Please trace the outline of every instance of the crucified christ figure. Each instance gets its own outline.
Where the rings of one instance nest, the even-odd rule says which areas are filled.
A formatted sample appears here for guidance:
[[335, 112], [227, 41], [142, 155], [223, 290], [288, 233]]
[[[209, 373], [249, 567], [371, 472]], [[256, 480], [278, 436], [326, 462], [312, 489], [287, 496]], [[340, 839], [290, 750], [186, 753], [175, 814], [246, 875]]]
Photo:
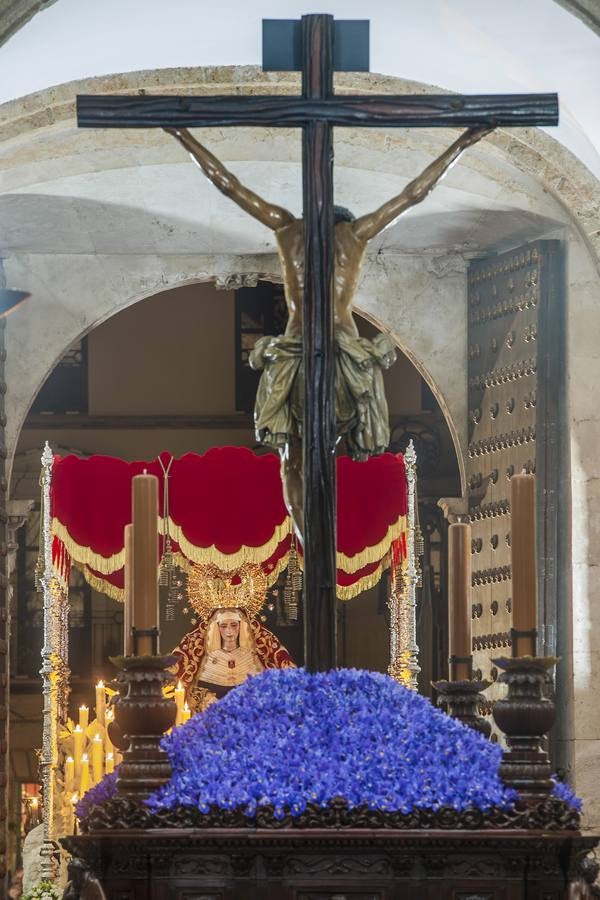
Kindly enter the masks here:
[[[336, 427], [338, 436], [344, 435], [352, 456], [359, 460], [384, 452], [389, 444], [388, 410], [384, 392], [382, 371], [396, 360], [395, 350], [389, 337], [379, 334], [373, 341], [360, 337], [352, 313], [352, 306], [368, 242], [407, 210], [424, 199], [463, 152], [494, 129], [487, 127], [468, 129], [400, 193], [371, 213], [355, 218], [351, 212], [341, 207], [334, 207], [334, 318], [336, 353]], [[280, 451], [282, 481], [285, 501], [298, 535], [302, 537], [303, 523], [302, 427], [303, 415], [302, 324], [304, 245], [303, 220], [282, 207], [269, 202], [244, 185], [207, 149], [185, 129], [164, 129], [178, 140], [212, 183], [246, 212], [274, 231], [281, 263], [288, 317], [285, 335], [260, 338], [250, 357], [251, 366], [262, 371], [255, 406], [256, 439]]]

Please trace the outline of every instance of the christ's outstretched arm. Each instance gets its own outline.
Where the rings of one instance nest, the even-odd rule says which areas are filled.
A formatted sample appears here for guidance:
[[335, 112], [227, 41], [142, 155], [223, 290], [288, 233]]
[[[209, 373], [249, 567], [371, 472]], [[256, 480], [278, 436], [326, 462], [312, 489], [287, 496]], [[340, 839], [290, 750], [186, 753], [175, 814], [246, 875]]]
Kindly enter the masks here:
[[269, 203], [261, 197], [240, 183], [236, 176], [231, 173], [218, 159], [189, 133], [188, 129], [178, 129], [164, 128], [166, 132], [174, 136], [188, 152], [194, 161], [202, 170], [208, 178], [223, 194], [231, 199], [246, 212], [274, 231], [294, 221], [294, 216], [284, 208]]
[[432, 163], [397, 196], [393, 198], [371, 213], [356, 219], [353, 225], [353, 231], [358, 238], [366, 242], [376, 235], [397, 218], [407, 209], [420, 202], [428, 195], [451, 165], [458, 159], [465, 149], [474, 144], [494, 129], [491, 127], [470, 129], [462, 134], [445, 152]]

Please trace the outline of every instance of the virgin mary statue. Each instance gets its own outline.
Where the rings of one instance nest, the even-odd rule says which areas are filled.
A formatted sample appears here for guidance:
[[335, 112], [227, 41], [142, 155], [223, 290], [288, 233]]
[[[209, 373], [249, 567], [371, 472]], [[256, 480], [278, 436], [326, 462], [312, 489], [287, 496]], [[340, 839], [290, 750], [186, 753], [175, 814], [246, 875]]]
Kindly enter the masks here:
[[185, 689], [187, 702], [192, 712], [198, 712], [250, 677], [267, 669], [295, 667], [289, 653], [276, 636], [262, 624], [258, 615], [265, 601], [267, 579], [259, 566], [247, 565], [233, 573], [225, 573], [213, 566], [194, 566], [188, 577], [188, 598], [199, 618], [197, 626], [185, 636], [173, 652], [180, 658], [174, 673]]

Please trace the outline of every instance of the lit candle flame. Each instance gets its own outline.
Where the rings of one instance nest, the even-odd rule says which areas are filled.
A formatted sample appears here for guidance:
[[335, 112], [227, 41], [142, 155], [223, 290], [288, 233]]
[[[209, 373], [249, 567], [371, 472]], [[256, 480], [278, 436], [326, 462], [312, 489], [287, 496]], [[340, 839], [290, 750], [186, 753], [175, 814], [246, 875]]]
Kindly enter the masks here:
[[104, 688], [104, 684], [103, 680], [101, 680], [97, 683], [96, 687], [102, 689]]

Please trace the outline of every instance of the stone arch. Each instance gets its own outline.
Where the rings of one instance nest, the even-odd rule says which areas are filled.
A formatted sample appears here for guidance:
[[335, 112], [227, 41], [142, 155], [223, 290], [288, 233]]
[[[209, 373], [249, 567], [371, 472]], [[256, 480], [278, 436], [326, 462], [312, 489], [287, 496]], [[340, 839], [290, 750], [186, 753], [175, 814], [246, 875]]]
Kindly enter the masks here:
[[429, 371], [425, 359], [420, 355], [416, 355], [414, 349], [390, 330], [381, 319], [356, 304], [355, 311], [370, 322], [381, 332], [389, 333], [397, 347], [410, 361], [417, 370], [434, 395], [442, 413], [449, 432], [453, 448], [455, 453], [462, 493], [465, 491], [465, 464], [461, 436], [461, 428], [455, 420], [453, 411], [449, 407], [447, 400], [440, 385]]
[[[72, 134], [75, 95], [79, 92], [105, 93], [126, 93], [138, 90], [207, 93], [253, 92], [267, 89], [281, 93], [295, 92], [299, 86], [295, 75], [265, 73], [255, 67], [224, 67], [201, 69], [163, 70], [101, 77], [58, 86], [4, 105], [4, 123], [0, 128], [0, 141], [4, 142], [4, 152], [0, 165], [5, 169], [9, 184], [25, 153], [32, 173], [36, 164], [48, 164], [48, 173], [55, 172], [60, 159], [47, 159], [61, 147], [76, 167], [80, 164]], [[488, 139], [500, 158], [525, 175], [542, 183], [544, 190], [556, 199], [567, 214], [568, 223], [588, 249], [596, 270], [600, 272], [600, 229], [598, 219], [600, 204], [600, 184], [572, 154], [546, 134], [534, 129], [522, 129], [512, 132], [497, 132]], [[57, 270], [52, 274], [53, 260], [49, 258], [44, 285], [50, 299], [67, 317], [64, 334], [71, 333], [73, 340], [107, 315], [160, 289], [189, 279], [208, 280], [220, 271], [232, 271], [232, 260], [198, 259], [192, 271], [179, 271], [163, 258], [153, 271], [141, 275], [139, 285], [132, 285], [98, 306], [96, 320], [89, 320], [74, 308], [67, 309], [55, 287], [60, 281]], [[45, 376], [70, 342], [52, 343], [53, 334], [49, 334], [42, 354], [32, 353], [31, 341], [27, 347], [28, 375], [23, 381], [22, 372], [10, 373], [15, 359], [9, 356], [9, 427], [8, 445], [9, 455], [31, 400]], [[366, 92], [420, 93], [440, 88], [383, 76], [339, 74], [338, 91], [359, 90]], [[339, 150], [342, 159], [349, 146], [357, 147], [364, 158], [372, 144], [377, 144], [382, 160], [389, 147], [406, 145], [406, 136], [398, 135], [382, 137], [355, 133], [346, 134]], [[233, 264], [234, 271], [271, 269], [273, 274], [278, 268], [272, 259], [261, 256], [253, 259], [237, 258]], [[24, 312], [20, 319], [10, 319], [8, 327], [9, 344], [14, 335], [17, 343], [32, 329]], [[5, 264], [10, 281], [27, 286], [28, 264], [20, 265], [8, 257]], [[101, 278], [96, 257], [90, 261], [89, 286], [100, 299], [107, 286]], [[448, 418], [459, 421], [458, 409], [451, 412], [441, 389], [434, 387]], [[439, 376], [421, 361], [422, 372], [433, 387], [440, 384]], [[121, 132], [109, 132], [110, 140], [127, 146], [129, 136]], [[435, 153], [447, 138], [437, 136], [426, 146]], [[43, 364], [32, 384], [32, 364], [37, 358]], [[411, 355], [408, 341], [396, 332], [395, 340]], [[452, 429], [455, 442], [465, 441], [456, 425]], [[26, 172], [22, 183], [26, 189], [34, 177]], [[94, 137], [106, 146], [105, 133], [95, 133]], [[370, 303], [367, 312], [379, 316]], [[418, 362], [420, 354], [414, 349], [412, 354]], [[29, 395], [25, 397], [24, 388], [28, 383]], [[89, 141], [88, 134], [77, 139]], [[184, 269], [191, 265], [186, 258]]]

